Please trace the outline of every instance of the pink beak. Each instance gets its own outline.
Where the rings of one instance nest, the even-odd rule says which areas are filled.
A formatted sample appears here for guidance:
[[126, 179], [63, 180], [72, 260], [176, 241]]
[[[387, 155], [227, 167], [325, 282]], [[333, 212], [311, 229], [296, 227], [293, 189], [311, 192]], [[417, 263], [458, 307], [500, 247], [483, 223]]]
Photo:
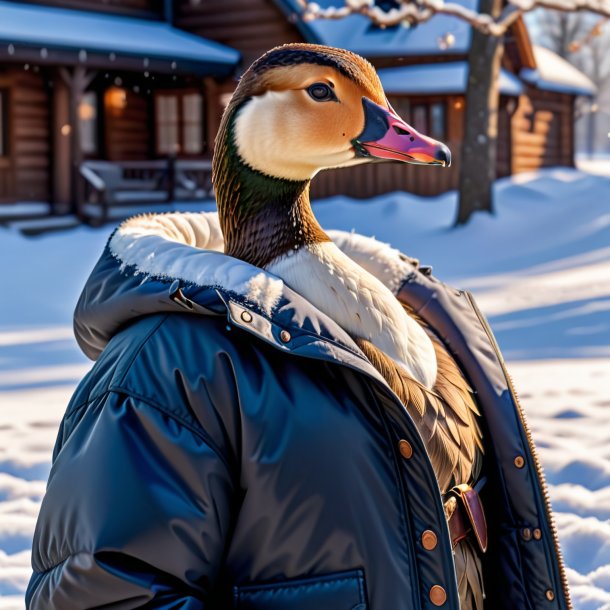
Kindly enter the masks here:
[[373, 102], [367, 98], [363, 98], [363, 105], [365, 113], [365, 125], [361, 134], [352, 141], [357, 155], [373, 157], [386, 160], [396, 160], [414, 164], [439, 165], [446, 167], [451, 166], [451, 152], [445, 144], [419, 133], [399, 117], [391, 107], [385, 108]]

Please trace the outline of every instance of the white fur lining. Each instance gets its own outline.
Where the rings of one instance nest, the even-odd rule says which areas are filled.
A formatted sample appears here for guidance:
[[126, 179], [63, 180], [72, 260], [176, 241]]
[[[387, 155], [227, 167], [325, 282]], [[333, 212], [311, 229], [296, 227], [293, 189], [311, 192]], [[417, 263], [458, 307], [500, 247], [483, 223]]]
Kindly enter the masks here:
[[326, 231], [333, 241], [344, 253], [378, 279], [394, 294], [398, 293], [407, 276], [415, 270], [416, 260], [410, 261], [398, 250], [385, 243], [379, 241], [371, 237], [366, 237], [359, 234], [340, 231]]
[[110, 253], [121, 263], [121, 268], [134, 267], [136, 272], [147, 276], [177, 279], [196, 285], [223, 287], [243, 295], [269, 315], [279, 302], [284, 286], [282, 280], [247, 263], [223, 255], [223, 238], [216, 213], [171, 213], [138, 216], [125, 221], [114, 234], [109, 244]]
[[[134, 267], [136, 272], [148, 276], [177, 279], [200, 286], [213, 286], [224, 287], [241, 294], [268, 314], [272, 312], [280, 300], [284, 287], [282, 279], [249, 264], [223, 255], [223, 238], [216, 212], [202, 213], [148, 214], [134, 217], [121, 224], [109, 243], [110, 252], [120, 263], [122, 268]], [[340, 231], [332, 231], [328, 234], [342, 250], [357, 263], [374, 275], [393, 292], [397, 293], [405, 278], [414, 268], [398, 251], [372, 238]]]

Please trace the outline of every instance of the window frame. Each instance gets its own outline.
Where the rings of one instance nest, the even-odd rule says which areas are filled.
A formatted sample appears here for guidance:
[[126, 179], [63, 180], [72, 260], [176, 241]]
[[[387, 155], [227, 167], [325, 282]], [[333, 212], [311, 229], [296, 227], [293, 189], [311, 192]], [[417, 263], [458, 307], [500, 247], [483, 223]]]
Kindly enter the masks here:
[[11, 153], [10, 146], [9, 130], [10, 122], [9, 118], [10, 92], [8, 88], [0, 86], [0, 161], [6, 163], [10, 157]]
[[[440, 140], [446, 140], [448, 136], [448, 120], [449, 98], [445, 97], [423, 97], [413, 96], [408, 98], [405, 96], [390, 96], [390, 102], [402, 118], [415, 129], [419, 131], [424, 135]], [[432, 118], [434, 105], [442, 108], [442, 121], [443, 125], [442, 133], [432, 133]], [[416, 125], [415, 116], [416, 108], [422, 109], [425, 120], [425, 129], [421, 129]]]
[[[199, 88], [193, 87], [188, 88], [162, 89], [154, 90], [153, 109], [154, 139], [154, 152], [157, 157], [166, 157], [173, 153], [170, 151], [160, 151], [160, 131], [159, 127], [162, 122], [158, 116], [158, 101], [159, 97], [173, 97], [177, 99], [177, 119], [175, 123], [176, 127], [179, 150], [175, 153], [177, 157], [184, 158], [201, 158], [206, 154], [208, 147], [205, 137], [206, 129], [206, 102], [205, 91]], [[184, 98], [194, 94], [200, 96], [201, 100], [200, 109], [199, 132], [199, 136], [201, 144], [201, 151], [193, 153], [184, 151], [186, 141], [184, 135], [185, 126], [193, 121], [187, 121], [184, 115]]]
[[97, 159], [101, 157], [101, 152], [103, 137], [102, 124], [103, 116], [105, 111], [103, 99], [106, 94], [100, 95], [99, 91], [92, 89], [84, 92], [83, 99], [87, 96], [93, 96], [93, 106], [95, 110], [93, 133], [95, 147], [95, 151], [85, 151], [83, 147], [83, 132], [82, 125], [83, 119], [79, 118], [79, 144], [83, 157], [87, 159]]

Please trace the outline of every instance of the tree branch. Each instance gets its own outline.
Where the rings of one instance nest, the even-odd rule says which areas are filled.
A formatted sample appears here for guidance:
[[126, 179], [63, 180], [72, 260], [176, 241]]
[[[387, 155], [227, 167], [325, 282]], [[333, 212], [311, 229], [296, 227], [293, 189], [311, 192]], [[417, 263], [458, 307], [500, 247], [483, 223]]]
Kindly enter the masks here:
[[381, 28], [402, 25], [407, 27], [427, 21], [436, 14], [451, 15], [468, 23], [473, 27], [488, 35], [502, 36], [521, 15], [537, 8], [553, 9], [565, 12], [590, 11], [606, 17], [610, 17], [610, 0], [510, 0], [499, 18], [495, 20], [489, 15], [479, 13], [456, 3], [442, 0], [398, 0], [399, 6], [386, 11], [375, 5], [374, 0], [345, 0], [344, 5], [322, 8], [317, 3], [307, 0], [298, 0], [303, 9], [302, 18], [307, 21], [318, 19], [341, 19], [354, 14], [364, 15]]

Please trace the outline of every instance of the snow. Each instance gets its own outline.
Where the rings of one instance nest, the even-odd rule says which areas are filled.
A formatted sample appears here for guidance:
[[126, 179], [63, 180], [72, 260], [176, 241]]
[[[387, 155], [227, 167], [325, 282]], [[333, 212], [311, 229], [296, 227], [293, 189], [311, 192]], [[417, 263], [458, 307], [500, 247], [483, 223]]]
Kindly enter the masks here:
[[47, 50], [40, 58], [44, 59], [49, 55], [47, 49], [70, 50], [78, 52], [82, 56], [81, 51], [162, 59], [167, 61], [201, 63], [207, 68], [224, 73], [229, 72], [239, 60], [239, 52], [229, 47], [182, 31], [163, 23], [150, 20], [33, 5], [22, 5], [1, 0], [0, 5], [0, 41], [6, 44], [41, 47]]
[[524, 68], [520, 72], [520, 77], [540, 89], [564, 93], [587, 96], [594, 96], [597, 90], [593, 82], [584, 74], [571, 64], [549, 49], [533, 44], [533, 51], [537, 69]]
[[[588, 173], [610, 177], [610, 155], [597, 155], [591, 156], [585, 153], [576, 155], [576, 164], [579, 169]], [[610, 143], [610, 133], [608, 133], [608, 138]]]
[[[385, 91], [389, 94], [413, 95], [418, 94], [446, 94], [465, 93], [467, 84], [468, 63], [464, 61], [429, 64], [423, 64], [379, 69], [378, 73]], [[505, 69], [500, 69], [499, 90], [503, 95], [518, 96], [523, 92], [523, 86], [519, 79]]]
[[48, 203], [38, 202], [21, 202], [23, 203], [9, 204], [4, 204], [0, 206], [0, 222], [11, 219], [16, 217], [29, 216], [48, 214], [50, 207]]
[[[372, 234], [433, 266], [437, 277], [473, 291], [494, 329], [516, 383], [545, 467], [575, 604], [576, 610], [610, 610], [610, 452], [608, 416], [610, 405], [610, 179], [571, 169], [555, 169], [501, 180], [497, 185], [496, 215], [476, 215], [466, 227], [450, 229], [455, 213], [455, 192], [427, 200], [399, 192], [363, 202], [337, 197], [316, 203], [314, 209], [323, 226]], [[0, 610], [23, 610], [22, 596], [29, 577], [29, 549], [59, 421], [77, 381], [91, 365], [76, 348], [71, 329], [71, 314], [82, 285], [112, 229], [80, 228], [30, 239], [0, 228], [0, 258], [4, 264], [4, 289], [0, 307]]]
[[[428, 21], [411, 28], [399, 26], [382, 29], [371, 24], [367, 18], [361, 15], [354, 15], [338, 20], [319, 19], [305, 22], [295, 17], [303, 11], [298, 0], [275, 0], [309, 42], [324, 44], [347, 49], [370, 58], [383, 56], [387, 57], [425, 55], [462, 55], [469, 50], [471, 37], [471, 25], [452, 16], [440, 14], [435, 16]], [[478, 6], [478, 0], [455, 0], [456, 3], [469, 9], [476, 10]], [[323, 9], [342, 4], [336, 0], [316, 0]], [[453, 36], [454, 43], [444, 50], [442, 40], [448, 35]]]

